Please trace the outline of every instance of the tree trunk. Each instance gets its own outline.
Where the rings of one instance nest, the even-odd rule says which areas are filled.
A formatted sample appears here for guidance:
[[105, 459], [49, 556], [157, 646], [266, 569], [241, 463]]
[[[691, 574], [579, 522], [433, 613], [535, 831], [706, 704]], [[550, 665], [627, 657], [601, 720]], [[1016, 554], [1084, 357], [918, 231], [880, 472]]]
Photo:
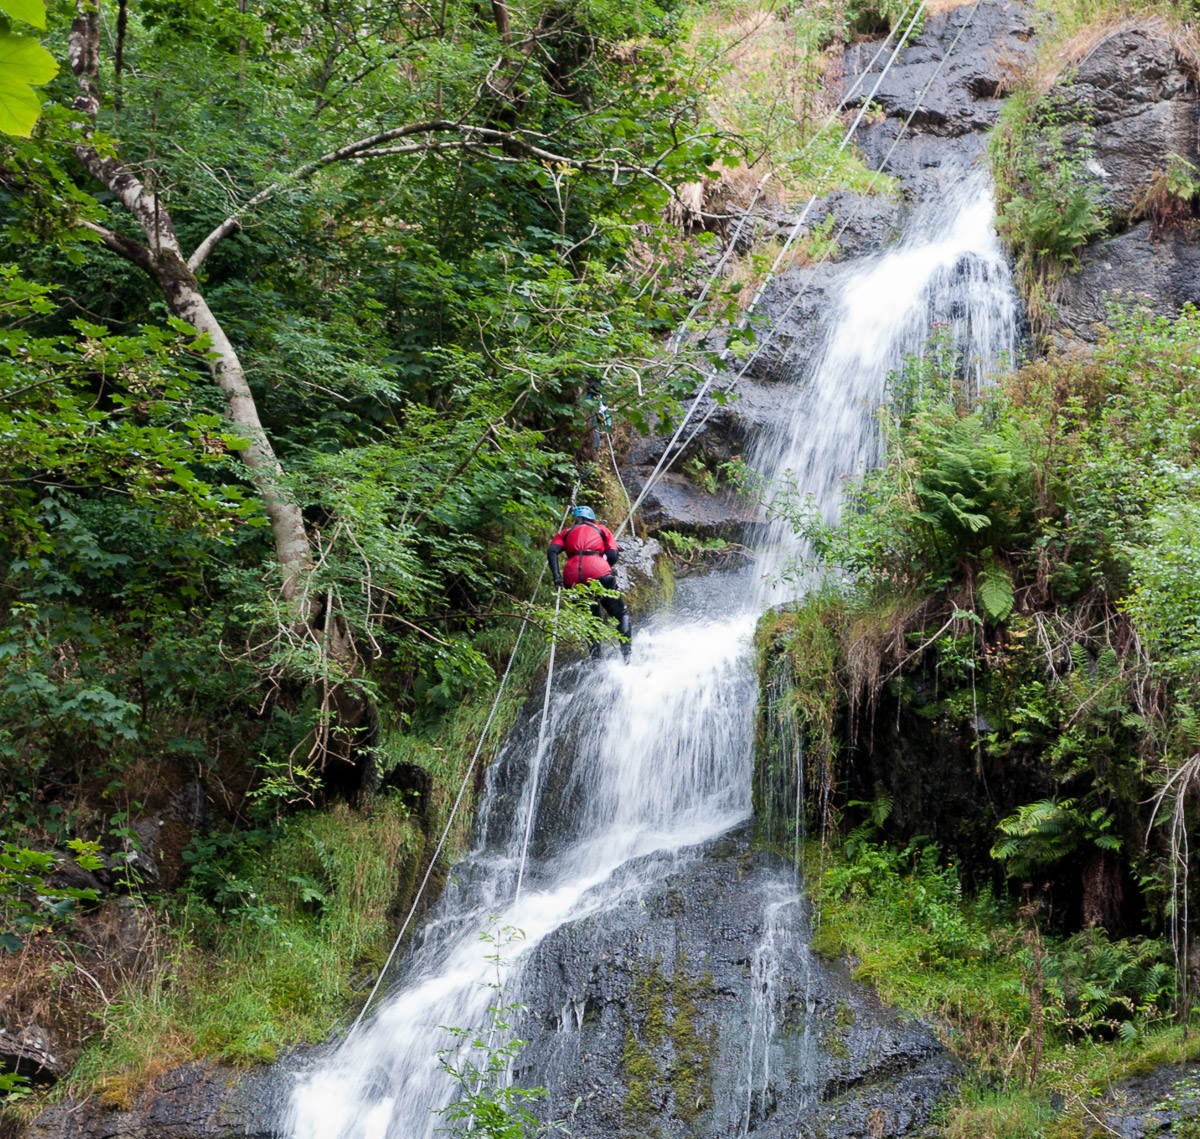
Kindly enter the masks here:
[[247, 467], [270, 523], [282, 579], [282, 596], [294, 608], [293, 619], [299, 624], [309, 624], [314, 610], [304, 581], [312, 565], [311, 549], [300, 506], [284, 485], [282, 468], [266, 435], [238, 355], [216, 316], [212, 313], [193, 274], [178, 256], [165, 254], [155, 259], [154, 275], [173, 314], [209, 337], [213, 358], [210, 363], [213, 379], [225, 396], [227, 422], [247, 445], [236, 452]]
[[[157, 282], [172, 313], [210, 337], [212, 351], [211, 374], [226, 398], [226, 416], [233, 431], [248, 442], [237, 453], [246, 465], [270, 523], [282, 579], [282, 595], [292, 609], [291, 622], [299, 627], [309, 625], [314, 611], [304, 581], [312, 564], [311, 549], [300, 506], [284, 485], [282, 469], [263, 428], [237, 352], [208, 305], [180, 247], [169, 211], [118, 156], [98, 152], [87, 140], [74, 147], [82, 165], [127, 208], [146, 237], [146, 245], [95, 225], [108, 247], [139, 266]], [[98, 4], [77, 0], [79, 13], [70, 30], [69, 57], [79, 90], [73, 106], [93, 124], [99, 108], [99, 65], [100, 31]]]

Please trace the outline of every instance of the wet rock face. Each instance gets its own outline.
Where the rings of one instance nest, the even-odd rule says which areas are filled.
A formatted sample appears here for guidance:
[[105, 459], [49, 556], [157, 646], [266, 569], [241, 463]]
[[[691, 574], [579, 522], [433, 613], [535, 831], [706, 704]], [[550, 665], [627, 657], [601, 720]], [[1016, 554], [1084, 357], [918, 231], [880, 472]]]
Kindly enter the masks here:
[[[919, 35], [907, 46], [876, 88], [875, 76], [882, 73], [888, 62], [887, 53], [875, 62], [856, 96], [857, 105], [867, 98], [882, 107], [890, 119], [905, 120], [912, 116], [912, 128], [920, 134], [951, 138], [985, 130], [994, 125], [1002, 103], [1001, 94], [1031, 55], [1033, 30], [1028, 11], [1013, 3], [985, 3], [974, 9], [969, 4], [927, 18]], [[868, 41], [848, 49], [844, 60], [847, 86], [872, 62], [879, 45]]]
[[1059, 286], [1055, 301], [1058, 346], [1069, 348], [1073, 341], [1087, 343], [1096, 341], [1101, 326], [1107, 323], [1112, 303], [1143, 305], [1162, 315], [1175, 315], [1184, 304], [1200, 305], [1200, 244], [1188, 233], [1173, 233], [1156, 241], [1150, 221], [1143, 221], [1125, 232], [1092, 243], [1081, 252], [1079, 269], [1065, 277]]
[[1193, 161], [1196, 155], [1196, 100], [1193, 86], [1164, 30], [1131, 28], [1116, 32], [1100, 41], [1075, 67], [1059, 78], [1049, 96], [1074, 124], [1067, 135], [1073, 142], [1086, 133], [1091, 139], [1091, 159], [1086, 167], [1115, 223], [1132, 214], [1155, 179], [1166, 170], [1169, 156], [1175, 154]]
[[273, 1123], [284, 1087], [278, 1077], [266, 1072], [250, 1073], [213, 1064], [193, 1063], [170, 1070], [155, 1080], [131, 1105], [102, 1106], [96, 1099], [52, 1107], [27, 1126], [23, 1139], [221, 1139], [274, 1139]]
[[808, 917], [781, 863], [750, 851], [743, 835], [720, 840], [692, 867], [676, 871], [671, 860], [653, 858], [629, 869], [629, 896], [618, 909], [565, 926], [539, 946], [519, 994], [529, 1012], [518, 1033], [529, 1042], [520, 1055], [516, 1082], [555, 1089], [546, 1114], [567, 1120], [573, 1136], [648, 1135], [726, 1138], [748, 1131], [765, 1139], [865, 1134], [883, 1137], [917, 1134], [957, 1078], [958, 1070], [929, 1028], [888, 1011], [843, 968], [816, 958], [807, 947]]
[[[938, 171], [948, 166], [965, 166], [982, 159], [985, 132], [995, 124], [1003, 102], [1002, 94], [1033, 53], [1033, 30], [1028, 11], [1018, 4], [1001, 2], [959, 7], [927, 18], [919, 36], [903, 51], [882, 80], [872, 100], [886, 110], [886, 119], [861, 129], [856, 140], [874, 169], [885, 163], [887, 172], [901, 179], [908, 193], [921, 197], [938, 192]], [[847, 51], [845, 72], [851, 83], [874, 56], [877, 46], [867, 43]], [[859, 99], [869, 97], [888, 60], [880, 57], [863, 86]], [[911, 126], [902, 129], [911, 116]]]
[[1067, 275], [1054, 297], [1059, 348], [1094, 342], [1113, 302], [1142, 304], [1158, 315], [1175, 316], [1183, 305], [1200, 301], [1197, 271], [1200, 266], [1200, 229], [1193, 218], [1166, 232], [1143, 220], [1147, 198], [1176, 155], [1194, 165], [1200, 163], [1196, 137], [1200, 106], [1193, 80], [1163, 30], [1153, 27], [1120, 29], [1097, 43], [1073, 70], [1061, 76], [1047, 96], [1066, 118], [1066, 141], [1087, 147], [1086, 174], [1108, 214], [1109, 234], [1089, 244], [1080, 255], [1078, 268]]

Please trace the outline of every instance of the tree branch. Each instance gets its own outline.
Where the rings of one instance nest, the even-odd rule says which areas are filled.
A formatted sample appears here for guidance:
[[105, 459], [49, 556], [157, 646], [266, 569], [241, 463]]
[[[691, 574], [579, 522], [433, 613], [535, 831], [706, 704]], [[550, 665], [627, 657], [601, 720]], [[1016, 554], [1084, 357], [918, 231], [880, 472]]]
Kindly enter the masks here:
[[[202, 265], [219, 241], [240, 227], [241, 220], [247, 213], [283, 192], [291, 186], [327, 166], [362, 156], [363, 152], [396, 139], [440, 132], [450, 132], [466, 129], [452, 120], [439, 119], [415, 123], [361, 138], [329, 152], [303, 165], [251, 197], [237, 210], [227, 217], [204, 238], [187, 261], [187, 266], [193, 273]], [[401, 152], [408, 153], [418, 150], [429, 149], [431, 144], [422, 144]]]
[[[150, 241], [149, 253], [156, 258], [164, 250], [183, 258], [169, 215], [156, 198], [118, 158], [102, 155], [87, 141], [74, 146], [76, 156], [89, 172], [118, 198], [134, 217]], [[69, 33], [68, 57], [77, 83], [78, 92], [72, 107], [85, 116], [84, 133], [89, 139], [100, 105], [99, 62], [100, 30], [98, 6], [85, 0], [76, 0], [77, 14]], [[106, 237], [106, 243], [124, 256], [128, 256], [126, 250], [110, 243]], [[145, 261], [132, 257], [140, 265], [147, 267]], [[99, 227], [102, 236], [107, 232]]]
[[104, 244], [111, 250], [142, 268], [153, 277], [155, 272], [155, 260], [150, 250], [139, 242], [84, 218], [80, 223], [87, 229], [99, 235]]
[[[631, 174], [647, 178], [673, 195], [675, 191], [656, 172], [667, 156], [682, 143], [671, 147], [655, 158], [650, 168], [603, 155], [582, 159], [555, 152], [535, 143], [522, 131], [505, 131], [443, 119], [434, 119], [384, 131], [358, 139], [302, 165], [287, 175], [258, 192], [216, 226], [198, 245], [186, 262], [188, 269], [195, 273], [220, 241], [239, 229], [246, 214], [323, 168], [343, 161], [467, 149], [481, 144], [492, 147], [510, 146], [519, 149], [525, 156], [586, 171], [611, 170], [613, 178]], [[397, 140], [440, 133], [458, 133], [461, 137], [451, 140], [425, 140], [397, 146], [386, 145]]]

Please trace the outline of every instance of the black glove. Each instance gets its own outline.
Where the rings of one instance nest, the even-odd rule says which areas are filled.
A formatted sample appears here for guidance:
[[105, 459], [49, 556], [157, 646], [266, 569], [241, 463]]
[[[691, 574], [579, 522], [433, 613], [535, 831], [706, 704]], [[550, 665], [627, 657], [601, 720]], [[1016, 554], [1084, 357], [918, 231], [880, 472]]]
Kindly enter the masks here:
[[553, 582], [556, 588], [561, 589], [563, 586], [563, 579], [561, 574], [554, 574], [553, 577]]

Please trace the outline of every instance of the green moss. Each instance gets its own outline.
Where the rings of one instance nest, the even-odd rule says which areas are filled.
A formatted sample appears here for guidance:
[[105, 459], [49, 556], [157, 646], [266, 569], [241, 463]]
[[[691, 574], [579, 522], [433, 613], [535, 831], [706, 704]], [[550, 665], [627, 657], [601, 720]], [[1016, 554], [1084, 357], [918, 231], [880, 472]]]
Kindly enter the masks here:
[[844, 945], [839, 927], [833, 920], [825, 919], [813, 930], [810, 940], [810, 949], [818, 956], [829, 961], [836, 961], [844, 951]]
[[676, 960], [673, 974], [669, 979], [656, 959], [631, 985], [631, 999], [622, 1055], [622, 1069], [627, 1088], [622, 1112], [625, 1127], [635, 1134], [645, 1134], [658, 1105], [666, 1104], [669, 1114], [688, 1124], [712, 1103], [711, 1065], [716, 1043], [699, 1029], [700, 1001], [713, 995], [714, 987], [711, 971], [693, 977], [686, 971], [686, 960], [682, 955]]
[[[842, 610], [832, 598], [816, 594], [794, 609], [770, 612], [760, 620], [755, 640], [763, 697], [756, 733], [756, 759], [752, 792], [756, 823], [755, 842], [768, 846], [787, 845], [807, 823], [807, 816], [819, 814], [816, 801], [835, 781], [838, 745], [835, 727], [837, 710], [844, 696], [838, 669], [841, 647]], [[797, 790], [802, 785], [806, 790], [805, 819], [795, 819]]]
[[714, 988], [711, 972], [707, 971], [699, 977], [689, 977], [685, 971], [686, 960], [681, 956], [677, 959], [673, 985], [676, 1009], [671, 1031], [674, 1060], [671, 1072], [675, 1114], [686, 1123], [690, 1123], [712, 1103], [711, 1063], [716, 1049], [716, 1041], [710, 1034], [700, 1034], [697, 1028], [700, 999], [712, 997]]
[[621, 1061], [626, 1081], [626, 1094], [623, 1105], [623, 1113], [627, 1125], [636, 1129], [639, 1123], [650, 1116], [653, 1111], [651, 1088], [656, 1081], [658, 1073], [656, 1065], [650, 1054], [637, 1040], [631, 1027], [626, 1032]]
[[640, 1014], [643, 1039], [650, 1048], [657, 1047], [665, 1037], [667, 1025], [666, 1012], [667, 985], [666, 980], [657, 964], [639, 980], [635, 996]]

